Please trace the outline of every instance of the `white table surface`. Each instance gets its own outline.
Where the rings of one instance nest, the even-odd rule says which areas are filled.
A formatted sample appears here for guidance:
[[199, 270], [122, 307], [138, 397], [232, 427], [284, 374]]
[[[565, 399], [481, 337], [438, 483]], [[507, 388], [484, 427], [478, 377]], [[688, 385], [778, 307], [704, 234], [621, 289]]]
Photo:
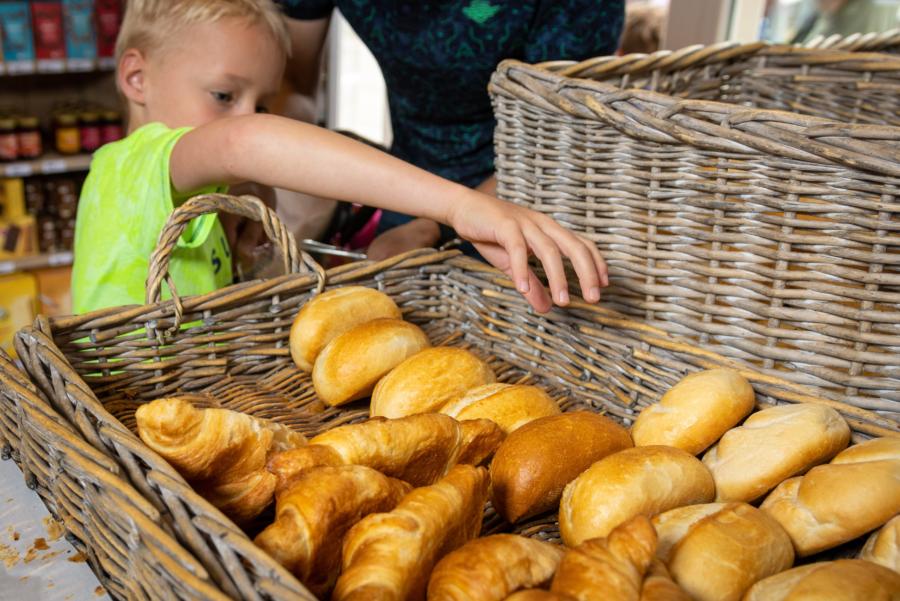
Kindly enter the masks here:
[[22, 473], [12, 460], [0, 461], [0, 600], [21, 601], [109, 601], [110, 597], [102, 587], [86, 562], [80, 560], [77, 550], [64, 539], [62, 526], [55, 523], [37, 493], [27, 488]]

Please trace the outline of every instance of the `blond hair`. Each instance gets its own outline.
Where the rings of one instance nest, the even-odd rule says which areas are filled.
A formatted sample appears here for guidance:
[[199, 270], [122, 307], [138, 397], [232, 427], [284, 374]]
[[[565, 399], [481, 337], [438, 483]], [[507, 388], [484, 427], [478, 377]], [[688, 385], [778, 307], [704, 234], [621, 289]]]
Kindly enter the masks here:
[[250, 24], [261, 24], [270, 31], [286, 55], [290, 55], [290, 42], [286, 26], [279, 8], [270, 0], [128, 0], [124, 18], [116, 44], [115, 55], [117, 64], [128, 49], [135, 48], [146, 54], [163, 49], [173, 41], [187, 26], [215, 22], [224, 18], [236, 17]]

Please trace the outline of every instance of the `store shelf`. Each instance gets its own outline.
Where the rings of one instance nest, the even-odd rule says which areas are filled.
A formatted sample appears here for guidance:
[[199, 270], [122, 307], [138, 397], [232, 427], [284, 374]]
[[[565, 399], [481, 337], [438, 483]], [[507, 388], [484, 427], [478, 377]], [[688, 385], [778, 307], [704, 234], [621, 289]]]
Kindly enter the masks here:
[[9, 260], [0, 261], [0, 275], [23, 271], [52, 267], [67, 266], [73, 263], [74, 255], [72, 251], [63, 251], [65, 252], [50, 253], [21, 257]]
[[45, 60], [11, 61], [0, 61], [0, 76], [10, 76], [63, 73], [78, 73], [102, 71], [113, 71], [115, 67], [115, 59], [110, 56], [98, 59], [67, 59]]
[[0, 164], [0, 178], [25, 177], [37, 174], [53, 174], [89, 170], [92, 157], [92, 154], [84, 154], [64, 156], [57, 153], [47, 153], [39, 159], [31, 161], [22, 161], [4, 164]]

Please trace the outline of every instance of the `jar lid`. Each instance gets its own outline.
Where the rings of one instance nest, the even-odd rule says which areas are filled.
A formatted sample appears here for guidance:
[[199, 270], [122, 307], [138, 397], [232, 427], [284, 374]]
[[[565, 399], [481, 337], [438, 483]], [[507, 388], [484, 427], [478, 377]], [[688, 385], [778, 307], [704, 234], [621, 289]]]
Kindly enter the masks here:
[[86, 122], [90, 122], [97, 121], [99, 118], [98, 114], [93, 112], [85, 112], [80, 115], [81, 121]]
[[31, 116], [27, 116], [20, 119], [18, 124], [22, 127], [29, 128], [35, 128], [40, 126], [40, 122], [39, 118]]
[[15, 129], [16, 125], [16, 121], [14, 119], [4, 118], [0, 120], [0, 129]]
[[65, 125], [73, 125], [77, 124], [77, 118], [75, 115], [68, 113], [61, 113], [56, 115], [56, 120], [58, 124]]
[[121, 120], [121, 114], [116, 111], [110, 110], [103, 113], [103, 119], [110, 121]]

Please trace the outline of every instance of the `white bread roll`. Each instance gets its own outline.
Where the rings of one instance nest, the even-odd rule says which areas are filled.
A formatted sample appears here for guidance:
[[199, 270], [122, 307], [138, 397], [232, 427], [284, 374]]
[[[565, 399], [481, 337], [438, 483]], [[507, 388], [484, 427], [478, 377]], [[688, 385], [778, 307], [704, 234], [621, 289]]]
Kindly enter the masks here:
[[653, 518], [659, 541], [655, 556], [666, 564], [674, 581], [696, 601], [739, 601], [747, 589], [756, 582], [790, 568], [793, 564], [794, 554], [790, 539], [778, 523], [759, 510], [745, 503], [715, 503], [677, 508]]
[[316, 360], [312, 376], [314, 387], [320, 399], [330, 406], [336, 406], [370, 395], [378, 381], [404, 360], [430, 345], [428, 338], [420, 328], [404, 321], [393, 319], [377, 319], [354, 327], [335, 339], [325, 347]]
[[900, 512], [900, 438], [886, 437], [875, 439], [850, 447], [838, 455], [828, 464], [814, 467], [804, 476], [789, 479], [781, 484], [765, 499], [760, 508], [780, 523], [791, 538], [798, 556], [803, 557], [828, 549], [853, 539], [880, 526]]
[[396, 304], [385, 293], [366, 287], [353, 286], [329, 290], [313, 298], [302, 307], [294, 320], [290, 333], [290, 350], [292, 359], [299, 369], [308, 373], [313, 371], [315, 360], [322, 350], [333, 340], [353, 327], [378, 318], [402, 319], [402, 315]]
[[559, 522], [561, 537], [567, 546], [574, 547], [589, 539], [607, 536], [613, 528], [640, 513], [650, 518], [675, 508], [713, 501], [715, 491], [712, 477], [700, 461], [683, 450], [664, 446], [649, 446], [627, 449], [606, 457], [595, 463], [565, 488], [560, 505]]
[[452, 397], [474, 387], [496, 382], [496, 376], [487, 363], [474, 354], [461, 348], [447, 346], [426, 349], [408, 358], [378, 382], [372, 395], [370, 415], [391, 418], [398, 418], [416, 414], [435, 412]]
[[523, 425], [539, 418], [561, 413], [561, 410], [545, 392], [533, 386], [494, 383], [477, 387], [453, 397], [439, 411], [459, 420], [467, 420], [485, 418], [497, 423], [505, 437]]
[[711, 473], [716, 485], [716, 502], [744, 501], [748, 503], [760, 498], [788, 478], [802, 474], [815, 466], [829, 461], [849, 444], [850, 430], [846, 422], [837, 411], [826, 406], [814, 404], [798, 404], [772, 407], [753, 414], [739, 427], [730, 430], [703, 456], [703, 462]]
[[883, 527], [872, 534], [867, 541], [859, 557], [864, 560], [871, 561], [900, 573], [900, 516], [897, 516], [886, 523]]
[[832, 562], [813, 563], [797, 567], [757, 582], [746, 594], [743, 601], [900, 601], [900, 575], [879, 565], [867, 561], [852, 559], [845, 559]]
[[666, 393], [659, 402], [644, 409], [635, 422], [631, 431], [635, 446], [666, 445], [682, 449], [693, 455], [701, 453], [750, 413], [755, 406], [755, 394], [748, 381], [734, 370], [707, 370], [688, 375]]
[[490, 498], [492, 505], [499, 515], [511, 523], [522, 521], [535, 515], [558, 507], [564, 487], [595, 462], [609, 455], [633, 446], [631, 438], [621, 426], [609, 418], [589, 412], [576, 411], [540, 418], [524, 425], [508, 436], [497, 450], [490, 468], [491, 485]]

